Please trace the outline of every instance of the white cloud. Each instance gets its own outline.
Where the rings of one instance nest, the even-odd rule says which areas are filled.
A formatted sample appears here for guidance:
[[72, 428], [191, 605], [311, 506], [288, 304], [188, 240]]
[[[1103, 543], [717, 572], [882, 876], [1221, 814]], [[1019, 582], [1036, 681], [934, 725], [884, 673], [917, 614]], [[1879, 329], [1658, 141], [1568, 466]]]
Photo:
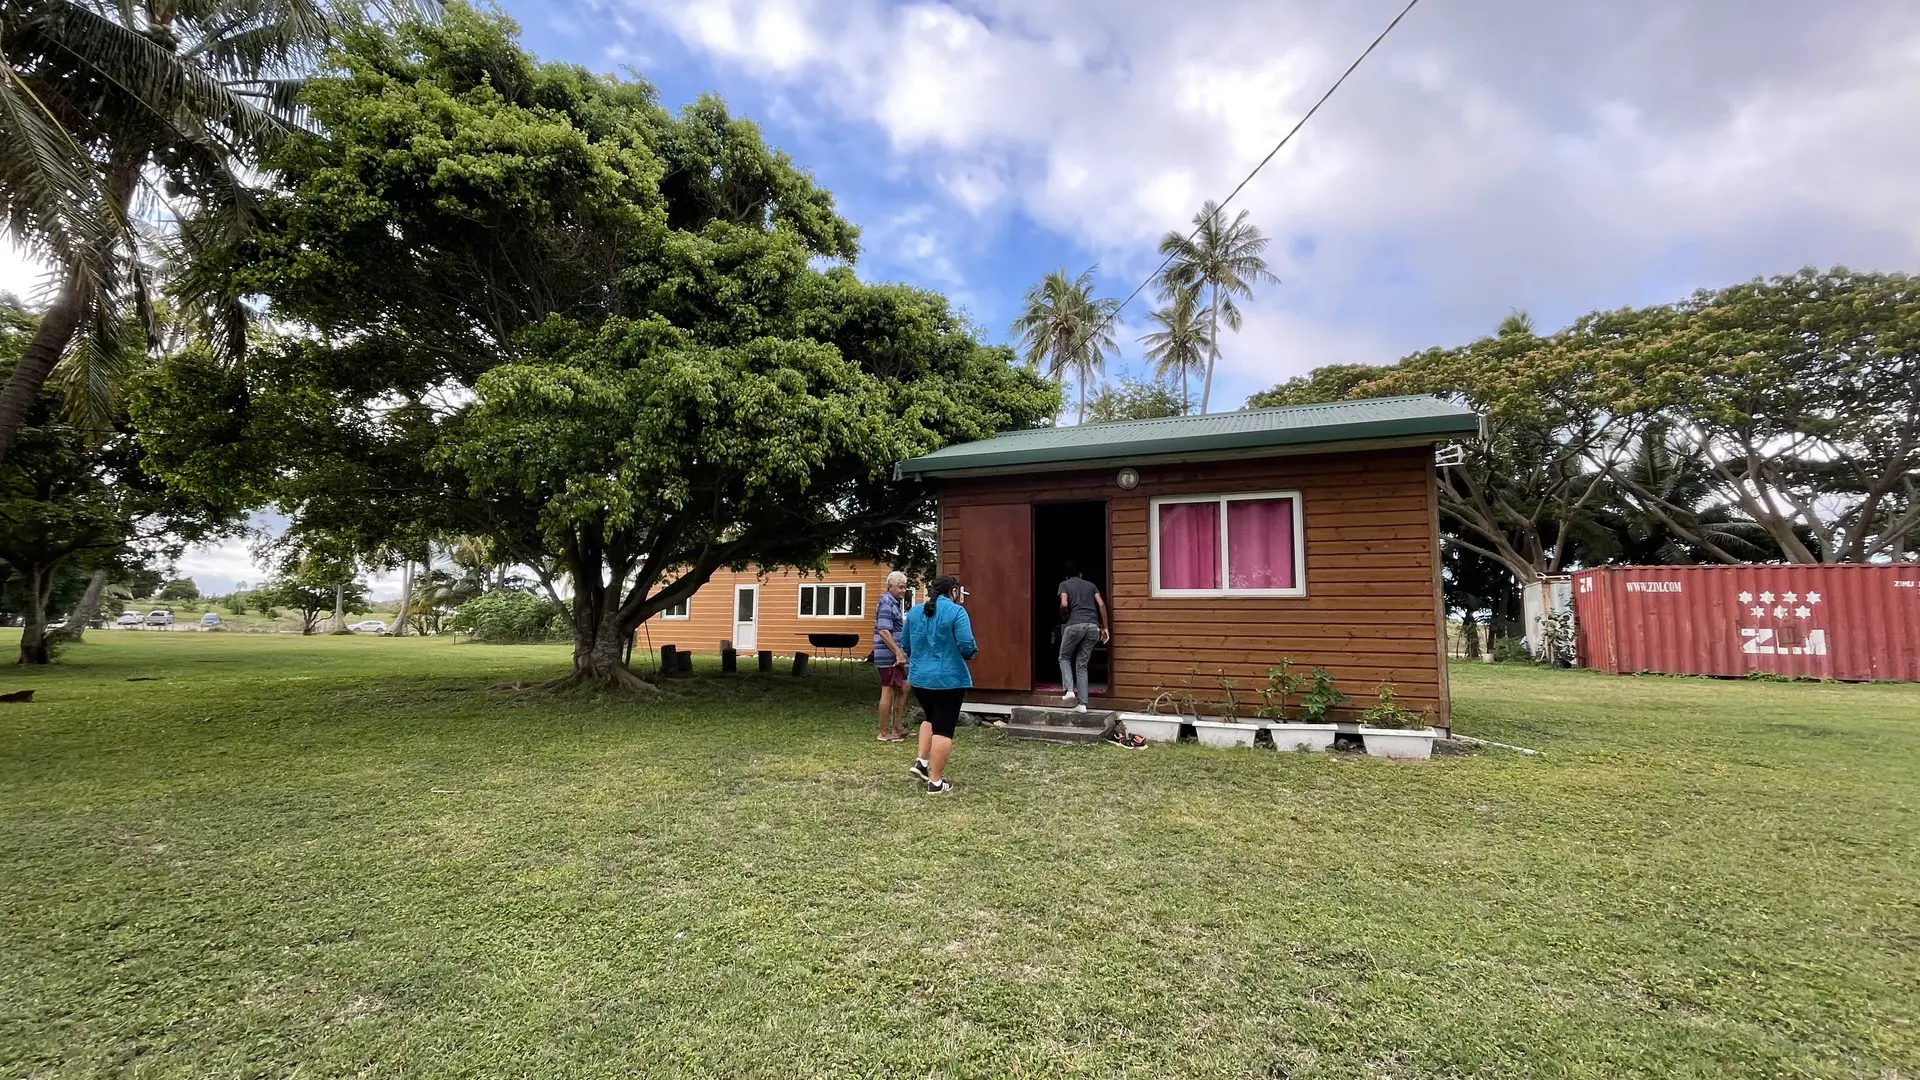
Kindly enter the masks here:
[[[1607, 5], [1551, 5], [1529, 0], [1485, 0], [1421, 6], [1241, 197], [1276, 243], [1276, 269], [1288, 284], [1264, 291], [1232, 350], [1233, 395], [1333, 359], [1377, 359], [1483, 332], [1516, 305], [1556, 322], [1593, 308], [1671, 298], [1689, 289], [1824, 263], [1900, 270], [1920, 262], [1920, 128], [1920, 10], [1898, 0], [1815, 6], [1786, 0], [1629, 0]], [[783, 95], [811, 97], [818, 111], [879, 129], [904, 167], [951, 197], [953, 215], [1024, 214], [1125, 277], [1151, 271], [1157, 237], [1233, 186], [1400, 6], [1395, 0], [1332, 5], [1299, 0], [1114, 0], [1095, 6], [1069, 0], [725, 0], [627, 0], [632, 9]], [[1312, 253], [1286, 254], [1304, 236]]]

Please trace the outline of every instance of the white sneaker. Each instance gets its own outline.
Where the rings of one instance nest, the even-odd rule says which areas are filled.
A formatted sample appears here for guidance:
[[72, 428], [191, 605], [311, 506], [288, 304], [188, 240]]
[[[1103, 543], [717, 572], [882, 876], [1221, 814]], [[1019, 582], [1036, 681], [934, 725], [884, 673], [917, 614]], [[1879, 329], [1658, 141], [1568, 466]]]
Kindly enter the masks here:
[[1076, 706], [1073, 711], [1077, 713], [1084, 713], [1088, 711], [1087, 705], [1082, 704]]
[[1074, 692], [1070, 690], [1062, 695], [1062, 699], [1063, 703], [1071, 703], [1077, 700]]

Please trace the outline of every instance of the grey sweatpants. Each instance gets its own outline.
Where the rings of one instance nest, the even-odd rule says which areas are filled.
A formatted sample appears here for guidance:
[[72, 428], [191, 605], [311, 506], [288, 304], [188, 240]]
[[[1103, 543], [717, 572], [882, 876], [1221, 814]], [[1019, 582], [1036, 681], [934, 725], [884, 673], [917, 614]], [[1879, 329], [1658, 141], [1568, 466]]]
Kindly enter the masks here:
[[1059, 654], [1063, 689], [1072, 690], [1077, 694], [1079, 704], [1088, 704], [1088, 675], [1091, 656], [1100, 636], [1100, 627], [1095, 623], [1074, 623], [1062, 627]]

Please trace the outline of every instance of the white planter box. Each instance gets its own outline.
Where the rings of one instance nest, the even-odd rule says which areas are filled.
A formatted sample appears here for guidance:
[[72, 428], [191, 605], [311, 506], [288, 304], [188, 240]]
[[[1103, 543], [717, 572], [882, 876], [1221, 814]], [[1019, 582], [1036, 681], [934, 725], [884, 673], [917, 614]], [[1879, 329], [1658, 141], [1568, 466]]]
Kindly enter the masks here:
[[1140, 713], [1120, 713], [1119, 719], [1129, 733], [1138, 735], [1148, 742], [1177, 742], [1182, 722], [1193, 722], [1191, 717], [1157, 715]]
[[1250, 748], [1261, 725], [1253, 723], [1233, 723], [1195, 719], [1188, 722], [1193, 723], [1198, 739], [1202, 745], [1218, 748], [1245, 747]]
[[1363, 725], [1358, 727], [1367, 754], [1374, 757], [1398, 759], [1421, 760], [1430, 758], [1434, 741], [1439, 737], [1438, 731], [1432, 728], [1411, 730], [1372, 727]]
[[1322, 752], [1332, 749], [1338, 728], [1336, 724], [1321, 724], [1270, 722], [1267, 727], [1276, 750], [1284, 752], [1299, 751]]

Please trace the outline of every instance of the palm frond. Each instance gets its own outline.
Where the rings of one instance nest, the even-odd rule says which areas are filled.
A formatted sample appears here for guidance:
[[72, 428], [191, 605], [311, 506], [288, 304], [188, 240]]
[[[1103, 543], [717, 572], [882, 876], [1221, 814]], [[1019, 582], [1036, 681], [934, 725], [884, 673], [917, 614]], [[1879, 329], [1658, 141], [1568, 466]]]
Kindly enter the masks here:
[[261, 107], [200, 66], [189, 63], [151, 37], [78, 3], [47, 4], [37, 27], [52, 46], [64, 50], [90, 74], [112, 85], [147, 112], [152, 121], [174, 130], [184, 123], [218, 132], [232, 148], [271, 146], [294, 131], [287, 118]]
[[115, 305], [101, 304], [91, 310], [89, 324], [52, 372], [49, 381], [64, 395], [66, 419], [94, 442], [112, 430], [124, 389], [144, 356], [147, 346], [145, 327], [118, 317]]
[[54, 262], [88, 289], [98, 288], [108, 273], [106, 265], [122, 238], [123, 223], [100, 211], [106, 201], [99, 171], [84, 149], [61, 127], [25, 81], [7, 65], [0, 65], [0, 148], [0, 203], [0, 226], [12, 242], [30, 254]]

